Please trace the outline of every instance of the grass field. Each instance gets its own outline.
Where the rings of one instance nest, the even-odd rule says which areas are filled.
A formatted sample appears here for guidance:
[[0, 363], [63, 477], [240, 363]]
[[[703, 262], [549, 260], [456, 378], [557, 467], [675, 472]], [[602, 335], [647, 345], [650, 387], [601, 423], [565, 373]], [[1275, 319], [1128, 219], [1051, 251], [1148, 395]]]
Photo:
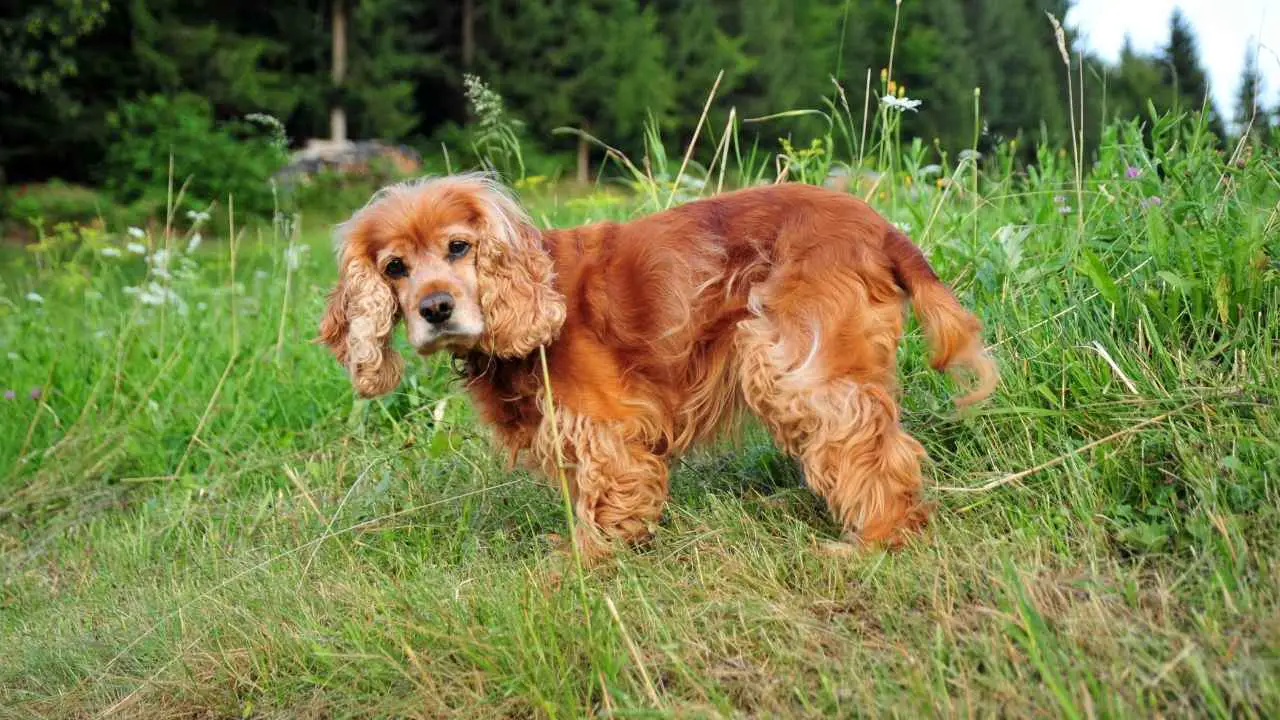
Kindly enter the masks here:
[[[1274, 717], [1280, 714], [1280, 313], [1280, 158], [1273, 148], [1234, 156], [1207, 150], [1198, 127], [1159, 120], [1145, 149], [1135, 126], [1111, 128], [1093, 164], [1042, 148], [1035, 169], [1017, 173], [1006, 154], [927, 167], [917, 147], [882, 153], [880, 184], [851, 186], [911, 233], [984, 324], [1005, 377], [992, 401], [959, 415], [948, 403], [953, 387], [926, 369], [920, 335], [912, 330], [903, 353], [904, 425], [926, 445], [935, 520], [923, 538], [897, 554], [841, 552], [825, 510], [758, 429], [737, 447], [709, 447], [678, 462], [669, 512], [651, 547], [555, 585], [548, 536], [565, 531], [558, 493], [525, 474], [504, 471], [443, 359], [413, 363], [399, 392], [376, 402], [355, 401], [343, 372], [312, 338], [335, 271], [327, 237], [330, 217], [303, 216], [298, 227], [230, 227], [225, 206], [197, 228], [204, 242], [189, 251], [195, 220], [179, 214], [171, 231], [61, 233], [32, 249], [5, 248], [0, 284], [0, 385], [13, 391], [0, 404], [0, 716], [257, 717], [907, 716], [937, 715]], [[665, 203], [671, 184], [558, 198], [552, 190], [526, 195], [532, 213], [546, 226], [631, 216]], [[833, 142], [815, 155], [792, 154], [789, 179], [817, 179], [840, 154]]]

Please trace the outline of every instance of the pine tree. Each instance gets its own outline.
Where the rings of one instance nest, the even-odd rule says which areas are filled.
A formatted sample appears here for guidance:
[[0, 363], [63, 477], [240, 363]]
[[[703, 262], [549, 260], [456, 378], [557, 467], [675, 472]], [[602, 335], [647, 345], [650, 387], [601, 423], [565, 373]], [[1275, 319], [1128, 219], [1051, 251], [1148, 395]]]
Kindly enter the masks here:
[[1243, 133], [1248, 127], [1250, 136], [1256, 141], [1263, 141], [1269, 137], [1272, 117], [1261, 99], [1263, 92], [1262, 79], [1258, 70], [1256, 49], [1253, 45], [1246, 49], [1245, 61], [1240, 80], [1235, 118], [1237, 129]]
[[1049, 7], [1040, 0], [965, 0], [965, 11], [971, 39], [967, 50], [974, 62], [981, 95], [983, 115], [993, 136], [1013, 137], [1020, 131], [1032, 133], [1043, 124], [1054, 137], [1063, 137], [1069, 124], [1066, 103], [1061, 91], [1065, 86], [1065, 74], [1044, 13]]
[[715, 120], [716, 131], [721, 130], [727, 111], [726, 98], [732, 97], [747, 75], [756, 68], [758, 62], [745, 54], [745, 38], [730, 33], [725, 26], [724, 13], [708, 0], [665, 0], [658, 3], [662, 33], [667, 43], [666, 60], [673, 76], [674, 88], [673, 105], [667, 128], [673, 131], [672, 141], [685, 142], [689, 140], [717, 76], [723, 71], [711, 117]]
[[[674, 86], [655, 7], [644, 7], [636, 0], [554, 0], [538, 3], [492, 0], [486, 9], [485, 50], [476, 60], [481, 76], [500, 92], [515, 115], [527, 121], [537, 141], [553, 142], [552, 132], [560, 127], [577, 128], [630, 153], [641, 149], [644, 124], [650, 115], [662, 123], [672, 106]], [[584, 140], [577, 143], [580, 159], [590, 149]]]
[[[978, 84], [978, 75], [969, 46], [971, 37], [964, 17], [964, 10], [960, 0], [933, 0], [927, 3], [904, 3], [901, 7], [898, 38], [894, 55], [893, 78], [898, 85], [905, 86], [909, 96], [923, 102], [919, 112], [904, 115], [904, 137], [920, 136], [927, 141], [937, 138], [945, 149], [955, 152], [972, 144], [974, 107], [973, 90]], [[880, 50], [880, 68], [888, 65], [889, 43], [892, 32], [894, 6], [884, 2], [875, 25], [884, 29]]]
[[4, 180], [7, 168], [17, 166], [18, 176], [25, 175], [27, 165], [39, 168], [41, 151], [50, 141], [50, 128], [66, 124], [81, 116], [84, 105], [76, 93], [67, 91], [67, 86], [83, 69], [82, 47], [90, 37], [100, 32], [107, 19], [110, 4], [105, 0], [72, 3], [37, 0], [26, 2], [0, 4], [0, 105], [6, 109], [0, 116], [0, 185]]
[[[742, 50], [751, 63], [751, 71], [744, 75], [737, 89], [725, 100], [737, 107], [743, 117], [761, 117], [786, 111], [817, 108], [833, 90], [829, 77], [837, 73], [844, 4], [803, 0], [740, 0], [725, 5], [726, 26], [742, 40]], [[790, 133], [811, 134], [822, 127], [812, 118], [799, 117], [750, 126], [749, 131], [771, 139]]]
[[100, 28], [104, 23], [109, 6], [108, 0], [93, 0], [89, 2], [59, 2], [42, 0], [13, 4], [6, 3], [0, 10], [0, 78], [31, 94], [54, 91], [64, 79], [77, 73], [78, 67], [74, 50], [77, 43]]
[[1222, 140], [1226, 137], [1224, 124], [1210, 96], [1207, 77], [1200, 64], [1197, 40], [1189, 23], [1179, 10], [1174, 10], [1170, 23], [1170, 39], [1164, 53], [1164, 83], [1172, 89], [1172, 103], [1170, 109], [1176, 112], [1189, 113], [1198, 112], [1203, 108], [1208, 112], [1209, 130]]
[[1160, 62], [1154, 58], [1139, 54], [1134, 49], [1130, 38], [1126, 36], [1117, 65], [1110, 73], [1107, 96], [1109, 119], [1116, 118], [1126, 120], [1138, 117], [1147, 118], [1149, 102], [1161, 108], [1168, 104], [1172, 89], [1165, 87]]

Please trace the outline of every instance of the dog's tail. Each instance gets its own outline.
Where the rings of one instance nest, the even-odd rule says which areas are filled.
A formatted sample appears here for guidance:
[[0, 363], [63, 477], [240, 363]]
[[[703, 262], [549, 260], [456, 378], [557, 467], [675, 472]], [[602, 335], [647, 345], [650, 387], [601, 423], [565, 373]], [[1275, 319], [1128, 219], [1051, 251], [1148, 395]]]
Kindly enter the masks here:
[[990, 395], [998, 383], [999, 375], [996, 365], [982, 344], [980, 322], [975, 316], [962, 307], [948, 287], [942, 283], [918, 247], [899, 231], [891, 229], [885, 240], [884, 251], [891, 262], [897, 282], [910, 296], [914, 312], [924, 331], [932, 354], [931, 363], [937, 371], [968, 369], [977, 378], [969, 392], [954, 401], [960, 407], [980, 401]]

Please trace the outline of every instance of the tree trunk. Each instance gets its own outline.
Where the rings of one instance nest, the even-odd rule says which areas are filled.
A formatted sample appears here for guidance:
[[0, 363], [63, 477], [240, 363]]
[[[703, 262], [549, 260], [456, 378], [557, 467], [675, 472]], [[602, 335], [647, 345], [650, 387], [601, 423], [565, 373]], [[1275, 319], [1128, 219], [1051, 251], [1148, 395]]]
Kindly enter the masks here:
[[[345, 77], [347, 61], [346, 48], [346, 14], [343, 0], [332, 0], [332, 83], [335, 90], [341, 88]], [[347, 125], [345, 111], [340, 102], [335, 100], [330, 110], [330, 139], [335, 143], [345, 143], [347, 139]]]
[[590, 166], [589, 147], [587, 139], [583, 136], [579, 136], [577, 155], [577, 182], [582, 185], [588, 184], [590, 180]]
[[470, 70], [474, 62], [475, 42], [474, 33], [475, 15], [474, 0], [462, 0], [462, 27], [461, 31], [462, 41], [462, 64], [464, 69]]

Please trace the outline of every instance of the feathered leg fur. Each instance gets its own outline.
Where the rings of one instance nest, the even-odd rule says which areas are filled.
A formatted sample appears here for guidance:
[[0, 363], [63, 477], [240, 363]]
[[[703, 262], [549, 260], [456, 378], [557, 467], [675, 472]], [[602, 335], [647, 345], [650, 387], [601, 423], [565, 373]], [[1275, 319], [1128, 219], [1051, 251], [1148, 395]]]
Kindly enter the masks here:
[[[668, 494], [668, 464], [636, 439], [638, 433], [623, 422], [596, 420], [561, 408], [555, 414], [557, 427], [553, 427], [549, 416], [540, 426], [533, 448], [548, 477], [558, 479], [562, 460], [571, 493], [576, 521], [576, 542], [584, 563], [591, 564], [608, 555], [615, 543], [635, 544], [649, 537], [661, 514]], [[561, 452], [556, 452], [555, 438], [559, 435]]]
[[[842, 296], [855, 299], [846, 313], [822, 313], [820, 300], [799, 298], [793, 283], [786, 294], [791, 306], [770, 302], [769, 294], [781, 284], [774, 281], [759, 289], [755, 316], [739, 324], [737, 339], [742, 387], [747, 403], [771, 431], [782, 448], [801, 462], [807, 484], [826, 501], [847, 532], [865, 542], [898, 545], [927, 521], [927, 510], [921, 500], [923, 446], [900, 428], [893, 381], [894, 353], [901, 330], [901, 303], [847, 275]], [[814, 288], [828, 287], [839, 278], [824, 278], [809, 285]], [[856, 345], [841, 341], [856, 336]]]

